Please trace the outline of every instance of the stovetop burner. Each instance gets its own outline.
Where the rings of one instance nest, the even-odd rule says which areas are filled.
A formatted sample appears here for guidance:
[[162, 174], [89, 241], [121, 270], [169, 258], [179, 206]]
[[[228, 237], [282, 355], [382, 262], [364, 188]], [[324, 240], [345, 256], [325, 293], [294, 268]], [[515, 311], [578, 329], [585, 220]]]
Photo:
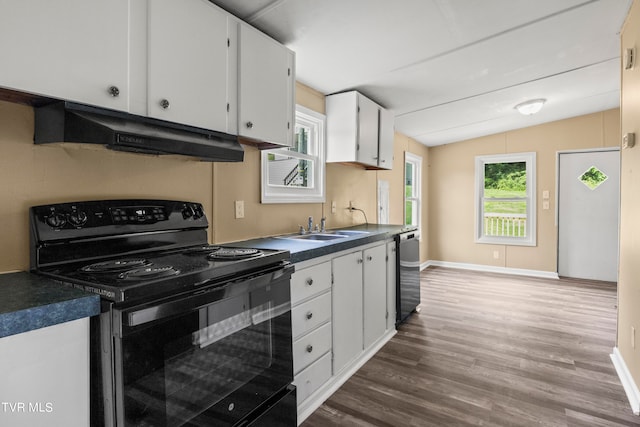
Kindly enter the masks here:
[[104, 261], [95, 263], [81, 267], [80, 271], [88, 273], [114, 273], [126, 271], [151, 265], [151, 263], [146, 259], [141, 258], [137, 259], [125, 259]]
[[123, 272], [119, 274], [118, 278], [125, 280], [138, 280], [153, 279], [171, 276], [179, 274], [180, 270], [177, 269], [172, 266], [146, 266], [148, 267], [139, 268]]
[[217, 251], [222, 248], [221, 247], [216, 245], [210, 245], [206, 244], [208, 245], [203, 245], [198, 247], [186, 249], [181, 253], [188, 255], [197, 255], [205, 253], [210, 253], [216, 251]]
[[258, 256], [262, 254], [261, 250], [256, 249], [246, 248], [219, 248], [219, 249], [209, 254], [207, 257], [212, 260], [237, 260], [249, 258]]

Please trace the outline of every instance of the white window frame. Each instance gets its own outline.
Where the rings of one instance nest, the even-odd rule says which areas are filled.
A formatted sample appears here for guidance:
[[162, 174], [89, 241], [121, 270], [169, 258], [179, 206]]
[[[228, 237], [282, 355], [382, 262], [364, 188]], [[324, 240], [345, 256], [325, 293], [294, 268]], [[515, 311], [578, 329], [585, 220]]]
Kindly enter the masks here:
[[[405, 152], [405, 164], [403, 178], [403, 191], [404, 197], [403, 222], [406, 222], [406, 206], [408, 201], [413, 202], [413, 205], [417, 212], [412, 212], [413, 217], [417, 218], [417, 224], [410, 224], [417, 226], [419, 231], [421, 228], [421, 213], [422, 209], [421, 196], [421, 185], [422, 179], [421, 175], [422, 163], [422, 157], [421, 157], [409, 152]], [[412, 164], [415, 175], [414, 180], [414, 188], [415, 192], [414, 197], [407, 197], [406, 192], [406, 164], [408, 163]]]
[[[536, 225], [537, 221], [536, 198], [536, 152], [528, 152], [526, 153], [520, 153], [496, 155], [478, 156], [475, 159], [475, 242], [478, 243], [512, 245], [525, 246], [536, 246]], [[526, 166], [527, 184], [526, 202], [527, 206], [526, 213], [527, 217], [526, 226], [526, 236], [522, 237], [500, 236], [483, 236], [484, 202], [484, 178], [485, 164], [490, 163], [510, 163], [512, 162], [525, 162]], [[504, 199], [508, 201], [512, 199]]]
[[[286, 147], [261, 151], [261, 203], [320, 203], [325, 202], [325, 154], [326, 116], [302, 106], [296, 104], [296, 123], [302, 123], [312, 129], [312, 136], [317, 147], [317, 154], [305, 154], [292, 151]], [[268, 156], [271, 152], [300, 159], [310, 160], [314, 162], [313, 175], [313, 186], [306, 188], [269, 185], [268, 166]]]

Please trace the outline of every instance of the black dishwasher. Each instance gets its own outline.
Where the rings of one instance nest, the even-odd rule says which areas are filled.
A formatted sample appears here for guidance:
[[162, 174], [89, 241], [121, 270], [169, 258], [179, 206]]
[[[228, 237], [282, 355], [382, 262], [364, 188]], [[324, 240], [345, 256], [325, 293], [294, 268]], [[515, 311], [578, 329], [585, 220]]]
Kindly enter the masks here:
[[412, 313], [416, 311], [421, 299], [420, 290], [420, 271], [419, 232], [415, 229], [404, 231], [396, 236], [396, 241], [398, 249], [397, 266], [396, 318], [396, 326], [405, 322]]

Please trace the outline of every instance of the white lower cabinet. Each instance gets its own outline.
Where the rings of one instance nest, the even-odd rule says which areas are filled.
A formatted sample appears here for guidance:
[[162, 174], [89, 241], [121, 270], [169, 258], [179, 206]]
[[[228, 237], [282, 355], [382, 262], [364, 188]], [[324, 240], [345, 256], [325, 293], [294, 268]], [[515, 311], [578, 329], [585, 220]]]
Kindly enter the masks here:
[[397, 275], [397, 245], [395, 240], [387, 243], [387, 322], [387, 330], [395, 329], [395, 324], [397, 312], [396, 303], [397, 281], [396, 273]]
[[294, 341], [293, 347], [294, 367], [294, 375], [304, 369], [320, 357], [331, 350], [331, 327], [330, 322], [326, 324], [298, 339]]
[[292, 302], [292, 320], [294, 383], [297, 388], [298, 416], [299, 424], [309, 415], [381, 347], [395, 332], [395, 242], [385, 241], [365, 245], [337, 253], [298, 263], [291, 282]]
[[292, 334], [295, 339], [314, 329], [323, 323], [331, 319], [331, 292], [327, 292], [309, 301], [300, 304], [292, 309]]
[[293, 356], [294, 382], [297, 388], [297, 400], [298, 406], [318, 388], [331, 377], [331, 352], [332, 346], [331, 323], [331, 261], [298, 264], [291, 280]]
[[363, 287], [364, 309], [363, 315], [364, 319], [364, 349], [368, 348], [384, 335], [387, 329], [387, 276], [386, 245], [382, 244], [363, 251]]
[[0, 426], [25, 427], [47, 427], [51, 426], [84, 427], [89, 426], [89, 318], [80, 319], [6, 337], [0, 339], [0, 401]]
[[333, 301], [333, 332], [334, 352], [333, 369], [334, 373], [340, 372], [346, 365], [357, 357], [363, 350], [363, 294], [362, 281], [363, 273], [362, 268], [363, 258], [361, 250], [334, 258], [332, 262], [334, 281], [332, 293]]
[[327, 353], [318, 360], [296, 375], [294, 383], [297, 388], [297, 399], [299, 403], [303, 402], [331, 378], [332, 374], [331, 367], [331, 353]]

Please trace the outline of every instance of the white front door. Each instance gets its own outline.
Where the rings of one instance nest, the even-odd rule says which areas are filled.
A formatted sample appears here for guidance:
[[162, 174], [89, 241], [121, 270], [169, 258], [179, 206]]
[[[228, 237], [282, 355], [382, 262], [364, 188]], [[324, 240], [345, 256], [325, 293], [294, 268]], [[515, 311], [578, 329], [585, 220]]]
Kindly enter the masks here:
[[559, 276], [608, 281], [617, 281], [618, 255], [619, 190], [620, 168], [620, 150], [559, 153], [558, 218], [558, 272]]

